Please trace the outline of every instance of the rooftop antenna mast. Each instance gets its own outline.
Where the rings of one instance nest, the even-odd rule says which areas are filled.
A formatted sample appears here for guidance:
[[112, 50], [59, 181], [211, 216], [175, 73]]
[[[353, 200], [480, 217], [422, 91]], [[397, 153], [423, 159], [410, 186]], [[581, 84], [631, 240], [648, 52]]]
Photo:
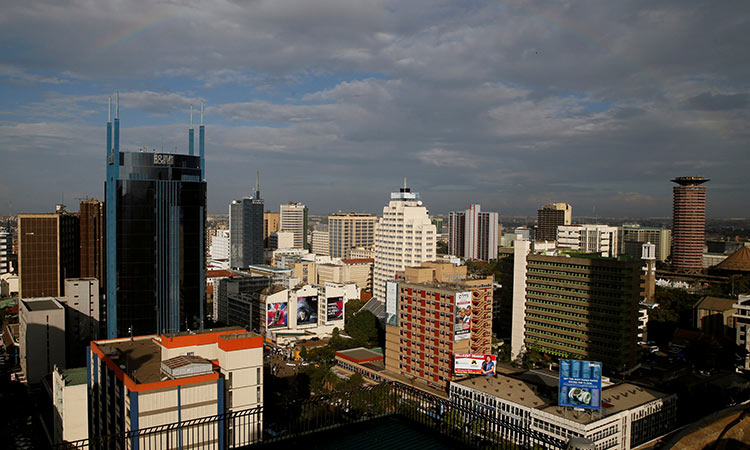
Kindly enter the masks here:
[[193, 116], [193, 107], [191, 103], [190, 108], [190, 117], [189, 138], [189, 155], [193, 156], [194, 154], [194, 137]]
[[259, 180], [259, 170], [256, 170], [256, 178], [255, 195], [255, 199], [258, 200], [260, 199]]

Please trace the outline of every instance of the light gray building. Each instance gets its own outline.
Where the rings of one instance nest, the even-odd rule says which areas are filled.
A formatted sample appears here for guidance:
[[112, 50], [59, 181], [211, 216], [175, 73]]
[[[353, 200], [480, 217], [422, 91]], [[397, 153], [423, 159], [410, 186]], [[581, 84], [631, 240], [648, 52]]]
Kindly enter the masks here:
[[55, 366], [66, 368], [65, 308], [55, 297], [43, 297], [19, 300], [19, 330], [20, 352], [20, 364], [28, 384], [36, 384], [45, 376], [53, 372]]

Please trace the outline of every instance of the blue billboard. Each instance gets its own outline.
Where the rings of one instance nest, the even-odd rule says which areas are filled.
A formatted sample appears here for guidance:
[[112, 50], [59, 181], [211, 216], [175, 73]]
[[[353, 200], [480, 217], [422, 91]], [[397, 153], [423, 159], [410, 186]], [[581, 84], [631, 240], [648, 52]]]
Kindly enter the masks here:
[[559, 386], [558, 397], [558, 405], [562, 406], [578, 408], [597, 409], [601, 409], [601, 383], [602, 367], [601, 362], [597, 362], [577, 360], [560, 360]]

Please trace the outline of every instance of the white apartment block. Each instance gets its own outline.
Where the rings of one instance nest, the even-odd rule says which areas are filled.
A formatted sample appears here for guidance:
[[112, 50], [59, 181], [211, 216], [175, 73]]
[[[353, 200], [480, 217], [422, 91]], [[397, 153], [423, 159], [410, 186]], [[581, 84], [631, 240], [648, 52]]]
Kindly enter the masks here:
[[10, 262], [10, 258], [12, 251], [12, 237], [10, 232], [6, 231], [0, 230], [0, 275], [11, 272]]
[[53, 428], [53, 444], [60, 444], [64, 442], [72, 442], [88, 438], [88, 403], [87, 380], [87, 368], [83, 367], [65, 370], [55, 367], [52, 376], [52, 384], [53, 406], [55, 410]]
[[386, 281], [394, 279], [396, 272], [403, 271], [406, 266], [418, 266], [423, 262], [436, 260], [436, 227], [429, 218], [428, 211], [419, 198], [419, 193], [413, 192], [405, 186], [398, 192], [391, 193], [391, 200], [388, 205], [383, 208], [383, 215], [378, 222], [375, 233], [373, 282], [373, 296], [381, 301], [385, 302]]
[[19, 300], [19, 315], [20, 365], [29, 384], [36, 384], [45, 376], [53, 372], [55, 366], [66, 368], [66, 349], [65, 308], [56, 297], [42, 297]]
[[619, 253], [618, 245], [619, 241], [618, 237], [619, 229], [616, 227], [605, 225], [585, 224], [583, 225], [566, 225], [558, 226], [557, 231], [557, 244], [558, 248], [566, 248], [581, 251], [588, 253], [599, 253], [605, 257], [617, 257]]
[[229, 260], [230, 256], [230, 231], [221, 229], [219, 230], [214, 230], [211, 235], [211, 239], [209, 252], [211, 259], [221, 261]]
[[101, 322], [100, 287], [98, 279], [90, 277], [88, 278], [73, 278], [65, 279], [65, 297], [59, 298], [67, 307], [66, 335], [70, 338], [85, 342], [99, 338], [99, 331]]
[[312, 251], [315, 255], [328, 256], [330, 251], [329, 240], [329, 231], [324, 231], [314, 230], [312, 233], [312, 239], [311, 243]]
[[290, 232], [294, 233], [294, 239], [293, 248], [307, 248], [306, 242], [307, 236], [307, 222], [308, 210], [305, 204], [294, 202], [280, 205], [280, 231], [285, 232]]

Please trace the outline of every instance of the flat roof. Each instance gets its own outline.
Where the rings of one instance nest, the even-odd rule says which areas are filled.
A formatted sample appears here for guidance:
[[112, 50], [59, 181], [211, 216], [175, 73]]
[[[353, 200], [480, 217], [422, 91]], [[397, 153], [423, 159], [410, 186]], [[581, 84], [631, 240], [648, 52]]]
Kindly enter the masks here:
[[63, 380], [66, 386], [71, 386], [85, 384], [87, 383], [87, 378], [88, 376], [86, 367], [81, 367], [77, 368], [73, 368], [64, 370], [60, 372]]
[[701, 309], [716, 311], [728, 311], [734, 309], [733, 305], [736, 300], [734, 299], [706, 296], [697, 303], [695, 307]]
[[367, 349], [363, 347], [358, 347], [350, 349], [343, 350], [336, 352], [336, 354], [346, 359], [351, 360], [358, 363], [367, 362], [379, 359], [383, 359], [383, 354]]
[[[658, 399], [667, 397], [669, 395], [647, 388], [628, 383], [620, 383], [603, 389], [602, 394], [602, 416], [604, 417], [637, 407]], [[566, 415], [563, 407], [555, 405], [551, 405], [541, 410], [549, 413], [572, 420], [582, 424], [587, 424], [599, 421], [597, 413], [592, 414], [588, 412], [572, 411], [569, 410]]]
[[27, 299], [21, 300], [27, 310], [34, 312], [38, 311], [51, 310], [57, 310], [64, 309], [62, 305], [53, 297], [49, 297], [47, 298]]
[[479, 376], [455, 382], [457, 384], [472, 388], [507, 401], [519, 404], [527, 407], [538, 408], [545, 406], [549, 403], [549, 399], [544, 398], [537, 394], [536, 389], [533, 385], [517, 379], [501, 375], [495, 376]]
[[145, 337], [138, 339], [113, 342], [100, 342], [96, 344], [107, 357], [121, 369], [134, 381], [139, 384], [155, 382], [161, 381], [161, 349], [159, 345], [153, 341], [151, 337]]
[[218, 333], [230, 331], [236, 331], [240, 330], [244, 331], [245, 328], [238, 326], [229, 326], [225, 327], [213, 328], [201, 330], [187, 331], [183, 331], [172, 333], [167, 333], [162, 336], [170, 338], [186, 336], [205, 334], [214, 333]]

